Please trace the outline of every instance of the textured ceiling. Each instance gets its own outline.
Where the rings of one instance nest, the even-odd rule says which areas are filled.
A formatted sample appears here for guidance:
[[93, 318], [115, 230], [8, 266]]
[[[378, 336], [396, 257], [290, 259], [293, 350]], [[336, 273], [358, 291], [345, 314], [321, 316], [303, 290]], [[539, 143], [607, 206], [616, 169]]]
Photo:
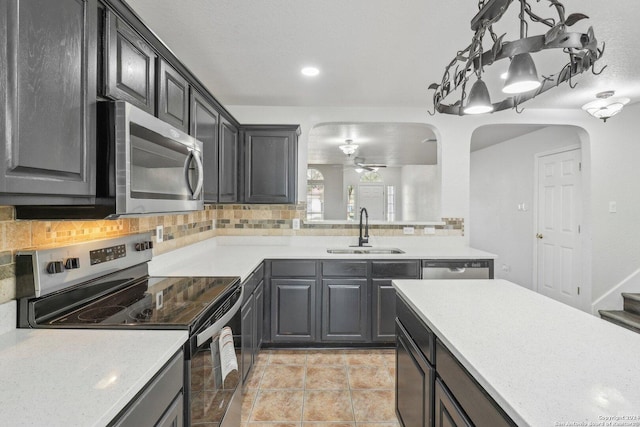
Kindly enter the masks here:
[[[430, 83], [440, 81], [445, 65], [453, 59], [456, 51], [467, 46], [471, 41], [470, 20], [478, 10], [475, 0], [324, 0], [320, 1], [300, 0], [128, 0], [129, 4], [224, 105], [316, 106], [376, 106], [431, 107], [431, 94], [426, 90]], [[640, 39], [640, 0], [599, 1], [593, 0], [563, 0], [568, 13], [581, 12], [591, 17], [569, 29], [583, 32], [591, 24], [599, 41], [606, 41], [606, 53], [601, 64], [609, 66], [602, 77], [580, 76], [577, 89], [554, 89], [527, 104], [528, 108], [576, 108], [592, 99], [596, 92], [611, 89], [636, 101], [640, 99], [640, 58], [636, 45]], [[317, 65], [322, 73], [312, 80], [301, 75], [300, 69], [306, 65]], [[530, 1], [535, 10], [545, 16], [553, 16], [547, 1]], [[507, 63], [496, 65], [486, 80], [500, 84], [496, 76]], [[512, 22], [504, 19], [510, 25], [499, 27], [499, 33], [516, 29]], [[514, 15], [518, 5], [514, 1], [508, 13]], [[541, 58], [539, 67], [544, 75], [546, 60]], [[505, 39], [516, 38], [510, 34]]]
[[[424, 124], [414, 123], [322, 123], [317, 125], [309, 132], [308, 163], [313, 164], [353, 164], [354, 157], [359, 157], [364, 159], [363, 163], [381, 163], [391, 166], [426, 164], [437, 164], [437, 147], [436, 138], [430, 127]], [[351, 139], [358, 147], [357, 152], [348, 158], [338, 147], [345, 144], [345, 139]]]

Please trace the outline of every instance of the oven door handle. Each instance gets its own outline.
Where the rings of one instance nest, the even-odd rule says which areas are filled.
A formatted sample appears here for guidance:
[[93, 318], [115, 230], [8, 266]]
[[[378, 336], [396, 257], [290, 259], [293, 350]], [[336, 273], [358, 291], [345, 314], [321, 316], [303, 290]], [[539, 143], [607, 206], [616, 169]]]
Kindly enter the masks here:
[[241, 287], [241, 292], [239, 298], [230, 310], [226, 313], [217, 321], [196, 336], [197, 346], [199, 347], [219, 332], [222, 328], [226, 326], [231, 319], [240, 309], [242, 305], [244, 293], [244, 287]]

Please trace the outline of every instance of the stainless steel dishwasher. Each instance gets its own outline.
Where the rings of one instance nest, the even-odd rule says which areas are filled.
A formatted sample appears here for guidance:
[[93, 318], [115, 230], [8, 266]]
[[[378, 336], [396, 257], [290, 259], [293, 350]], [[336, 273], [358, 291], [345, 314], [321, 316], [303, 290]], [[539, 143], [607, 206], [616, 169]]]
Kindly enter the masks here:
[[422, 279], [442, 279], [446, 280], [453, 279], [489, 279], [493, 278], [493, 264], [492, 260], [422, 260]]

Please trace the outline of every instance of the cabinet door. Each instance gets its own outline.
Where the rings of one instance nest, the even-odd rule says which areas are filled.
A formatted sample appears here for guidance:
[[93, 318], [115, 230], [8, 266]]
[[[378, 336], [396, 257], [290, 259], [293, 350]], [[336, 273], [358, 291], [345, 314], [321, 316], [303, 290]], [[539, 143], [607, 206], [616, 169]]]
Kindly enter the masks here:
[[189, 131], [188, 109], [189, 107], [189, 86], [185, 78], [183, 77], [164, 60], [160, 60], [158, 76], [158, 118], [176, 127], [185, 132]]
[[191, 88], [190, 99], [190, 134], [203, 143], [204, 187], [204, 199], [205, 203], [216, 203], [218, 199], [218, 115], [215, 109], [208, 103], [204, 97]]
[[395, 307], [396, 293], [393, 287], [390, 279], [372, 279], [372, 340], [376, 342], [394, 342], [395, 338], [395, 321], [396, 311]]
[[[95, 195], [95, 138], [97, 47], [97, 8], [95, 0], [62, 0], [53, 2], [46, 0], [0, 0], [0, 133], [3, 137], [4, 147], [0, 152], [0, 192], [17, 195], [88, 196]], [[54, 201], [35, 198], [27, 204], [55, 203]], [[72, 203], [69, 198], [60, 203]], [[4, 203], [12, 201], [2, 198]]]
[[183, 408], [183, 393], [179, 393], [179, 394], [163, 416], [154, 427], [182, 427], [184, 424], [184, 418], [185, 416]]
[[271, 325], [273, 342], [314, 342], [316, 338], [316, 279], [271, 279]]
[[256, 311], [255, 320], [255, 337], [254, 360], [262, 344], [263, 340], [264, 318], [264, 280], [260, 280], [260, 281], [256, 288], [255, 293], [255, 307]]
[[244, 174], [243, 178], [244, 202], [249, 203], [295, 203], [296, 194], [297, 164], [297, 131], [273, 129], [259, 129], [253, 130], [247, 130], [243, 131], [244, 139], [243, 149], [244, 159]]
[[241, 364], [242, 382], [246, 379], [249, 373], [253, 363], [254, 347], [254, 339], [255, 335], [254, 331], [255, 325], [255, 302], [254, 295], [251, 295], [241, 309]]
[[396, 325], [397, 335], [396, 358], [396, 412], [403, 427], [431, 427], [433, 419], [431, 398], [433, 382], [435, 374], [433, 368], [420, 356], [412, 342], [411, 338], [398, 321]]
[[435, 427], [471, 427], [473, 425], [468, 419], [460, 407], [453, 398], [439, 378], [435, 381]]
[[358, 342], [367, 341], [369, 334], [368, 329], [367, 279], [324, 279], [322, 283], [322, 341], [347, 341]]
[[238, 153], [239, 145], [237, 128], [222, 117], [220, 119], [220, 137], [219, 160], [219, 202], [238, 202]]
[[157, 55], [141, 36], [111, 12], [107, 11], [105, 17], [105, 33], [104, 41], [105, 45], [104, 60], [104, 96], [114, 99], [127, 101], [154, 115], [155, 107], [155, 67]]

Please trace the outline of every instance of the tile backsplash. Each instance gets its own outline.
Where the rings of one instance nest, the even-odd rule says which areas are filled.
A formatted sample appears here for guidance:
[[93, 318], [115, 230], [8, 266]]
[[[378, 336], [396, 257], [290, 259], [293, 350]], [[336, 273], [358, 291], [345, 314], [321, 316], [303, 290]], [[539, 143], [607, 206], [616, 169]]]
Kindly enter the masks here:
[[[96, 240], [130, 234], [150, 232], [155, 236], [156, 226], [163, 225], [164, 241], [155, 245], [154, 254], [159, 254], [217, 236], [251, 235], [262, 236], [358, 236], [358, 224], [305, 224], [306, 203], [294, 205], [261, 205], [229, 204], [207, 205], [203, 211], [181, 214], [94, 221], [37, 221], [15, 220], [15, 209], [11, 206], [0, 206], [0, 304], [15, 298], [15, 255], [18, 250], [66, 245], [84, 241]], [[428, 238], [434, 236], [464, 236], [464, 221], [460, 218], [443, 218], [444, 225], [435, 226], [434, 235], [423, 235], [421, 226], [416, 226], [416, 237]], [[380, 236], [403, 236], [403, 225], [370, 225], [370, 234]], [[301, 220], [301, 229], [293, 230], [293, 219]]]

